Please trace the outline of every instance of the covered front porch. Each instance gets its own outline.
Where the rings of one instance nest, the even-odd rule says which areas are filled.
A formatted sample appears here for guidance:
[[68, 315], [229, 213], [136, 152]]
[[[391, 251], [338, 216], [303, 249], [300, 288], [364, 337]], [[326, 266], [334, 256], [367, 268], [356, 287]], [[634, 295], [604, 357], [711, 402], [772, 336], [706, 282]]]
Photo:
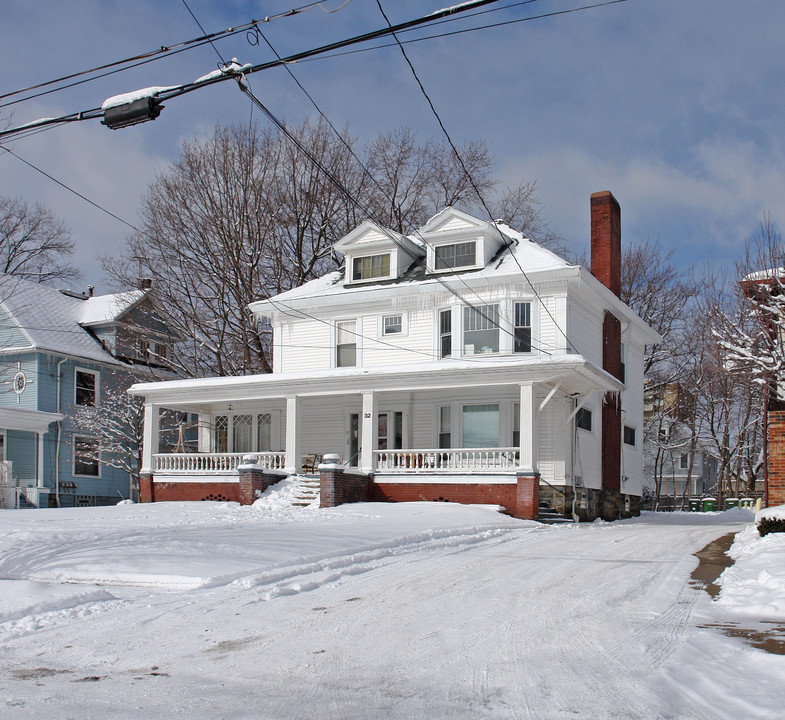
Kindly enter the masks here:
[[[515, 485], [520, 475], [538, 476], [548, 483], [565, 484], [571, 477], [573, 460], [573, 418], [584, 402], [596, 392], [621, 390], [622, 384], [580, 356], [567, 355], [556, 358], [499, 358], [383, 368], [358, 368], [334, 370], [319, 376], [298, 373], [138, 384], [130, 392], [146, 398], [142, 473], [157, 483], [179, 486], [175, 495], [184, 500], [187, 483], [199, 491], [221, 484], [227, 492], [238, 480], [238, 468], [250, 456], [259, 468], [287, 473], [315, 473], [321, 456], [337, 453], [343, 466], [371, 476], [379, 487], [387, 488], [386, 499], [392, 499], [393, 486]], [[198, 416], [196, 439], [192, 447], [162, 453], [160, 422], [164, 408]]]

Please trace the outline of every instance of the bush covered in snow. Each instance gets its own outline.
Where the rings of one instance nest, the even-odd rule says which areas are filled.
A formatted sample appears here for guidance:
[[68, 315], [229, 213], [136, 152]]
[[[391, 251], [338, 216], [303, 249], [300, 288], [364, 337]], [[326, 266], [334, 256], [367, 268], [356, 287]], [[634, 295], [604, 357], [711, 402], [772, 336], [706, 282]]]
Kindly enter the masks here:
[[785, 532], [785, 506], [776, 506], [759, 512], [756, 517], [756, 524], [758, 531], [761, 536], [766, 536], [767, 534]]

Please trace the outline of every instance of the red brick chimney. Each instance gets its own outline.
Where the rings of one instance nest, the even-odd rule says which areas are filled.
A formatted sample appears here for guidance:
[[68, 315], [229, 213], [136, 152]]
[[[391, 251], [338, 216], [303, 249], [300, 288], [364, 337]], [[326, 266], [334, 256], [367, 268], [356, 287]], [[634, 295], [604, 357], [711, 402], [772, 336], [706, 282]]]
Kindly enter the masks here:
[[615, 294], [620, 296], [621, 280], [621, 214], [619, 204], [610, 191], [592, 193], [590, 201], [591, 211], [591, 273]]

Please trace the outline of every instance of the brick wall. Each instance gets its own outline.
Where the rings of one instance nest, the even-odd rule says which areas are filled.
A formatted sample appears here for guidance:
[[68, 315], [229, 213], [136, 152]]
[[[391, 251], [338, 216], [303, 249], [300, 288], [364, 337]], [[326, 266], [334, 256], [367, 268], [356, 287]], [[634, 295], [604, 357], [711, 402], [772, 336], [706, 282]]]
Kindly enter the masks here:
[[621, 234], [620, 207], [618, 202], [609, 191], [592, 193], [590, 200], [591, 222], [591, 273], [602, 283], [618, 296], [620, 292], [621, 270]]
[[421, 501], [443, 501], [467, 504], [491, 504], [504, 506], [509, 514], [518, 517], [518, 486], [514, 484], [469, 484], [431, 483], [377, 483], [373, 485], [374, 501], [402, 502]]

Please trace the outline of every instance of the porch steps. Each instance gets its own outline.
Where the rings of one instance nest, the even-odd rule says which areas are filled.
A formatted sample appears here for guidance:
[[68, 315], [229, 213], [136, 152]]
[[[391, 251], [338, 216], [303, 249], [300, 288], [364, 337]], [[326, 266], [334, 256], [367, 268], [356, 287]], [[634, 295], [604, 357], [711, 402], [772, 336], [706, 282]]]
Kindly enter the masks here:
[[310, 476], [301, 476], [298, 487], [291, 504], [296, 507], [306, 507], [318, 502], [320, 498], [320, 481], [318, 477]]
[[539, 507], [538, 520], [545, 524], [550, 524], [573, 523], [572, 519], [565, 517], [551, 506], [544, 502], [540, 502]]

